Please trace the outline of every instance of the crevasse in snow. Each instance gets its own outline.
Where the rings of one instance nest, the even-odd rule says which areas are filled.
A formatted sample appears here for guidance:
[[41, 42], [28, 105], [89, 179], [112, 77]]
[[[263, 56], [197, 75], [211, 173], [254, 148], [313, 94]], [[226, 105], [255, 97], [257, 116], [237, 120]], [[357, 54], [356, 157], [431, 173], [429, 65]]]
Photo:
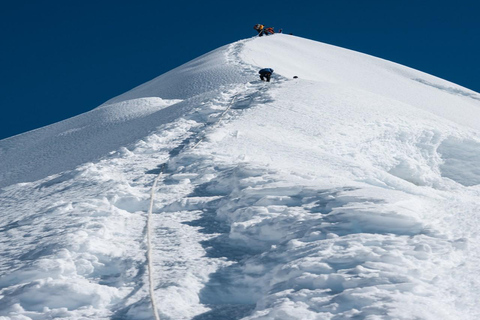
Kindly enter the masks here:
[[[480, 94], [396, 63], [286, 34], [244, 40], [224, 46], [111, 100], [88, 113], [30, 132], [0, 141], [0, 221], [2, 258], [0, 262], [0, 317], [15, 319], [81, 318], [102, 319], [152, 319], [146, 264], [145, 230], [150, 191], [154, 178], [165, 168], [156, 189], [152, 225], [154, 293], [161, 319], [477, 319], [480, 315], [479, 249], [480, 174], [476, 165], [480, 151]], [[256, 71], [261, 67], [276, 69], [272, 83], [260, 83]]]

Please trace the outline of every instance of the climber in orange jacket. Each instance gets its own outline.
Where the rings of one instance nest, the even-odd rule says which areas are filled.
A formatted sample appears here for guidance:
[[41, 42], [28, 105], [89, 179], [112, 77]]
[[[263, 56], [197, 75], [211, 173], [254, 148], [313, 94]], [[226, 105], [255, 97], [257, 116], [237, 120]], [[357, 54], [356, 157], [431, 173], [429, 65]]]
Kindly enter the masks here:
[[260, 24], [256, 24], [254, 27], [254, 29], [258, 32], [258, 36], [263, 36], [264, 32], [264, 26]]

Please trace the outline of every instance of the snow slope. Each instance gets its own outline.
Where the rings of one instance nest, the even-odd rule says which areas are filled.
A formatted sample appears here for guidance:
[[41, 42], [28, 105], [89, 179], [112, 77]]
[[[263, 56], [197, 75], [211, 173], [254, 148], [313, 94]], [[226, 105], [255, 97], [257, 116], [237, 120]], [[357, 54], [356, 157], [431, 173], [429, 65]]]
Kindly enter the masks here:
[[[407, 67], [351, 51], [285, 34], [238, 41], [207, 54], [111, 100], [96, 109], [66, 121], [0, 141], [0, 211], [0, 251], [0, 319], [154, 319], [149, 288], [146, 233], [151, 187], [158, 176], [151, 224], [154, 299], [162, 319], [479, 319], [480, 279], [479, 215], [480, 209], [480, 121], [480, 94]], [[258, 82], [256, 72], [261, 66], [276, 69], [270, 84]]]

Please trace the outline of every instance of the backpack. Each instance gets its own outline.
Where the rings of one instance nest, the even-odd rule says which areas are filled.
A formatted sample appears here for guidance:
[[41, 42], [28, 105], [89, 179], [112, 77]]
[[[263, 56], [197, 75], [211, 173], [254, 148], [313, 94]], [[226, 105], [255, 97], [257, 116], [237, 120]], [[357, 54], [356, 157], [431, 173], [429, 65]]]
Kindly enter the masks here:
[[269, 28], [265, 28], [265, 32], [267, 33], [274, 34], [275, 32], [274, 33], [274, 28], [270, 27]]
[[265, 69], [261, 69], [259, 72], [259, 74], [269, 73], [273, 73], [274, 70], [270, 68], [263, 68]]

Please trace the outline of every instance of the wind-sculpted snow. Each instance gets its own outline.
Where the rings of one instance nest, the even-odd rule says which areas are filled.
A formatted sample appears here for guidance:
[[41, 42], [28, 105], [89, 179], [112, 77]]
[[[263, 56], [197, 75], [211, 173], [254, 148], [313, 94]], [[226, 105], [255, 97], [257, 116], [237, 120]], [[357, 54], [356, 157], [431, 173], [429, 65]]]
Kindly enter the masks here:
[[440, 167], [443, 176], [447, 177], [463, 185], [468, 186], [480, 185], [480, 142], [465, 139], [449, 137], [443, 141], [441, 145], [438, 147], [438, 151], [442, 156], [443, 162]]
[[0, 160], [2, 164], [0, 171], [0, 187], [14, 183], [31, 181], [74, 168], [88, 161], [96, 160], [121, 147], [133, 143], [148, 134], [158, 125], [171, 121], [181, 114], [181, 104], [173, 110], [169, 106], [178, 104], [181, 100], [165, 100], [154, 97], [146, 97], [101, 107], [64, 121], [0, 141]]
[[[146, 228], [152, 182], [160, 173], [152, 216], [152, 259], [154, 296], [161, 319], [223, 320], [310, 319], [479, 319], [478, 299], [480, 291], [479, 176], [475, 166], [480, 143], [478, 127], [469, 116], [479, 116], [478, 100], [455, 90], [468, 90], [404, 67], [361, 54], [286, 35], [240, 41], [206, 55], [126, 93], [84, 115], [1, 142], [3, 157], [13, 173], [0, 191], [0, 319], [153, 319], [148, 282]], [[27, 159], [51, 159], [52, 176], [42, 160], [37, 181], [34, 169], [22, 171]], [[258, 63], [276, 70], [272, 83], [261, 83], [257, 78]], [[42, 158], [33, 147], [36, 143], [47, 150]], [[107, 141], [116, 152], [108, 152]], [[455, 109], [466, 113], [452, 115]], [[31, 181], [15, 184], [11, 181]]]

